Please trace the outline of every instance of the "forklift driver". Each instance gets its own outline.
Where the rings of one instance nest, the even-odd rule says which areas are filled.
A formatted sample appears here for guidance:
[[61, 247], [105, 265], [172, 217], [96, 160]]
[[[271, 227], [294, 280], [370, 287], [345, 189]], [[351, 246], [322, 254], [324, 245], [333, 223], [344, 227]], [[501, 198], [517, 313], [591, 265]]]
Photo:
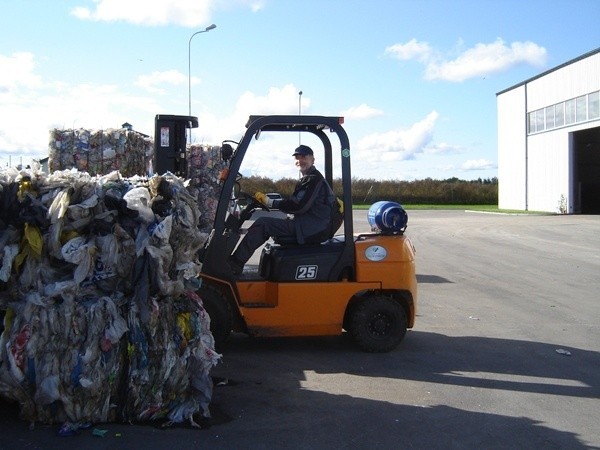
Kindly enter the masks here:
[[271, 237], [276, 241], [299, 244], [319, 243], [331, 237], [332, 205], [336, 203], [336, 198], [327, 182], [314, 165], [315, 158], [312, 149], [305, 145], [299, 145], [293, 154], [295, 158], [295, 164], [299, 169], [302, 176], [297, 183], [291, 197], [280, 199], [269, 199], [263, 192], [256, 192], [254, 197], [266, 206], [276, 208], [283, 212], [293, 215], [287, 218], [265, 217], [258, 218], [249, 228], [246, 234], [229, 260], [229, 264], [234, 275], [240, 275], [245, 264], [257, 249]]

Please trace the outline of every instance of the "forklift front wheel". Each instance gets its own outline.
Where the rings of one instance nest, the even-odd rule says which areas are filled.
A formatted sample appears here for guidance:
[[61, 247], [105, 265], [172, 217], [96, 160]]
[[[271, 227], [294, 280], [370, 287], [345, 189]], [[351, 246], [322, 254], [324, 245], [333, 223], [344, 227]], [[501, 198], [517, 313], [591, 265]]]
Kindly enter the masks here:
[[215, 351], [222, 352], [223, 347], [230, 336], [232, 328], [233, 317], [230, 305], [226, 297], [218, 290], [206, 284], [200, 289], [199, 294], [202, 300], [204, 308], [210, 317], [210, 330], [215, 341]]
[[379, 296], [365, 298], [353, 306], [350, 312], [349, 323], [349, 331], [359, 348], [368, 352], [387, 352], [395, 349], [405, 336], [407, 328], [407, 320], [405, 311], [399, 303], [391, 298]]

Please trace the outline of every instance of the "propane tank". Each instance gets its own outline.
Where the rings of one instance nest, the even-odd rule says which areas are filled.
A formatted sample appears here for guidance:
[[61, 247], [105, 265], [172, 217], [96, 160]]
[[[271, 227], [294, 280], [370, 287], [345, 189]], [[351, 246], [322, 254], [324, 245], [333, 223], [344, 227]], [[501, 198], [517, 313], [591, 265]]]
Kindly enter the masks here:
[[395, 202], [387, 201], [379, 201], [370, 206], [367, 217], [369, 224], [373, 231], [380, 231], [384, 233], [397, 233], [402, 232], [407, 228], [408, 217], [406, 212], [401, 205]]

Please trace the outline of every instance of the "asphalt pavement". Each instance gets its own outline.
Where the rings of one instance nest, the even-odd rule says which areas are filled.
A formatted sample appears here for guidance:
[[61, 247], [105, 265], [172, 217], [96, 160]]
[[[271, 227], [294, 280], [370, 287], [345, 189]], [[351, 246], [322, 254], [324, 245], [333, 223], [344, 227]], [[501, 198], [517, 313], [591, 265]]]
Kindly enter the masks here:
[[[363, 354], [345, 337], [254, 340], [243, 335], [234, 335], [213, 375], [224, 384], [215, 386], [212, 407], [212, 427], [200, 431], [182, 426], [164, 430], [149, 426], [101, 423], [72, 437], [57, 437], [56, 427], [28, 424], [17, 419], [15, 406], [5, 404], [0, 416], [0, 449], [43, 448], [129, 449], [202, 448], [271, 449], [275, 448], [390, 449], [406, 448], [451, 449], [600, 448], [600, 322], [600, 216], [504, 215], [457, 211], [409, 211], [408, 234], [416, 248], [419, 287], [418, 314], [415, 326], [396, 350], [385, 354]], [[366, 211], [355, 211], [355, 230], [368, 230]], [[94, 429], [106, 432], [103, 437], [94, 435]]]

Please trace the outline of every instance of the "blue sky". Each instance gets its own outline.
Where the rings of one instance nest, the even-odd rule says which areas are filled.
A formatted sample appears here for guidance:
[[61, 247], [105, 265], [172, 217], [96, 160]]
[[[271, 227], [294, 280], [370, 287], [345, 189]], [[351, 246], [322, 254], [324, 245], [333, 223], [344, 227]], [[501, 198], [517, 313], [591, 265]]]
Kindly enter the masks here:
[[[188, 63], [191, 68], [192, 115], [199, 116], [200, 126], [192, 132], [194, 142], [218, 145], [225, 139], [240, 140], [249, 114], [295, 114], [301, 105], [302, 114], [343, 115], [351, 143], [353, 177], [408, 180], [428, 178], [488, 178], [497, 176], [496, 93], [600, 46], [600, 0], [465, 1], [395, 0], [17, 0], [3, 2], [0, 26], [0, 166], [47, 156], [48, 135], [51, 128], [116, 128], [128, 121], [137, 130], [153, 136], [155, 114], [188, 114]], [[296, 137], [262, 139], [243, 168], [246, 175], [257, 174], [277, 179], [294, 175], [290, 152], [299, 141]], [[216, 29], [194, 36], [188, 49], [190, 35], [214, 23]]]

